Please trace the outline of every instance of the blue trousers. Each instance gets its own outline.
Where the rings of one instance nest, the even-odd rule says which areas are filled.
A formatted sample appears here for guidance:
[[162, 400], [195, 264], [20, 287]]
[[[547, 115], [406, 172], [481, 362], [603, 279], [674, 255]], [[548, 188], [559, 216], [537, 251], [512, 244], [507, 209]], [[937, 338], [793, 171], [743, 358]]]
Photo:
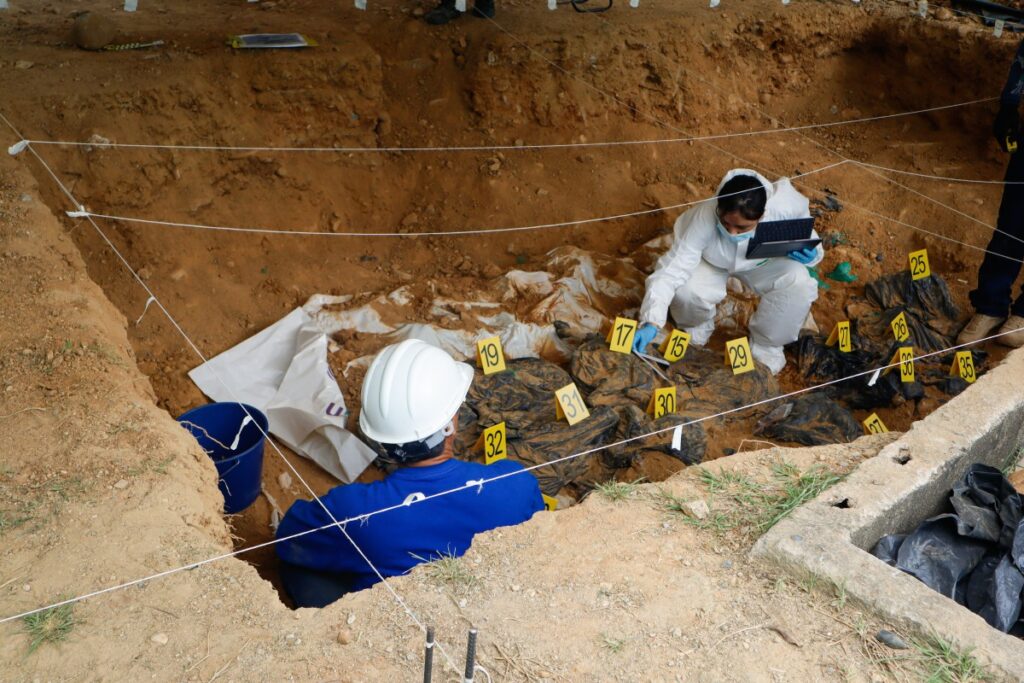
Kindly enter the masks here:
[[346, 574], [314, 570], [280, 560], [280, 576], [286, 591], [295, 604], [296, 608], [304, 608], [309, 607], [322, 608], [332, 603], [351, 591], [353, 580]]
[[[1024, 316], [1024, 289], [1014, 302], [1012, 298], [1012, 288], [1020, 272], [1024, 255], [1024, 223], [1024, 185], [1005, 184], [997, 222], [998, 232], [994, 232], [979, 270], [977, 288], [970, 292], [970, 300], [977, 313], [1001, 318], [1005, 318], [1009, 312], [1015, 315]], [[1024, 150], [1011, 154], [1005, 177], [1006, 182], [1024, 182]]]

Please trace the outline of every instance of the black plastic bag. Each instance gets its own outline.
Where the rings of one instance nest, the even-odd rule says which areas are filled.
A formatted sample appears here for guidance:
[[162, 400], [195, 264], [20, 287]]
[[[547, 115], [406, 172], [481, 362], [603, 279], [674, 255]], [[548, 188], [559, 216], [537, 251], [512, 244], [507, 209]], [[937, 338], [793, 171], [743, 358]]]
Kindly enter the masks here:
[[1010, 549], [1021, 518], [1021, 497], [998, 469], [983, 465], [976, 464], [970, 467], [962, 479], [954, 486], [950, 501], [958, 517], [961, 535], [997, 543], [1002, 549]]
[[998, 469], [979, 463], [970, 466], [951, 491], [950, 508], [954, 511], [927, 520], [905, 538], [897, 535], [882, 537], [871, 553], [888, 564], [911, 574], [937, 591], [956, 600], [984, 618], [990, 625], [1004, 632], [1024, 630], [1020, 621], [1024, 588], [1024, 520], [1022, 514], [1024, 499], [1012, 486]]
[[1014, 565], [1009, 556], [1003, 556], [997, 565], [988, 581], [987, 599], [984, 605], [977, 613], [993, 627], [1005, 632], [1009, 631], [1020, 618], [1022, 603], [1021, 594], [1024, 589], [1024, 575]]
[[863, 430], [860, 424], [848, 410], [823, 394], [801, 396], [778, 405], [757, 423], [753, 434], [777, 440], [811, 446], [816, 445], [851, 442], [863, 434]]
[[986, 543], [958, 535], [957, 517], [951, 513], [929, 519], [908, 535], [899, 548], [896, 567], [911, 574], [936, 591], [950, 598], [954, 598], [958, 583], [976, 567], [986, 552]]
[[873, 555], [887, 564], [893, 567], [897, 566], [897, 558], [899, 550], [907, 535], [905, 534], [893, 534], [882, 537], [871, 551]]

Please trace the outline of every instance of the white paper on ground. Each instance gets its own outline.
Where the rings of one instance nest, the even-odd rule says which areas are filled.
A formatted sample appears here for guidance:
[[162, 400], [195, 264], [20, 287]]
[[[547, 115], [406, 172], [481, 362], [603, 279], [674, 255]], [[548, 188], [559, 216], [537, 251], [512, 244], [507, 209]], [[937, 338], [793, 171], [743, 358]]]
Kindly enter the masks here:
[[215, 401], [242, 401], [259, 409], [267, 415], [270, 432], [297, 453], [312, 460], [341, 481], [348, 483], [354, 480], [375, 457], [374, 451], [344, 427], [348, 413], [343, 396], [327, 362], [327, 337], [304, 310], [296, 309], [273, 325], [192, 370], [188, 375], [205, 394]]

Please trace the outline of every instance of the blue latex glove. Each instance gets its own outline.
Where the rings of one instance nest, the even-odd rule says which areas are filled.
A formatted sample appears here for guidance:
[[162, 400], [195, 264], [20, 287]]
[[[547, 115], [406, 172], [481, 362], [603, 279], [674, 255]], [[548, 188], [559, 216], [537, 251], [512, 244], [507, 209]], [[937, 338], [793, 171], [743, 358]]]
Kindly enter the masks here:
[[816, 248], [804, 248], [806, 249], [792, 251], [787, 254], [789, 258], [803, 265], [808, 266], [814, 261], [817, 255], [817, 251]]
[[633, 343], [633, 351], [640, 353], [646, 353], [647, 346], [653, 341], [658, 331], [657, 327], [649, 323], [645, 323], [635, 332]]

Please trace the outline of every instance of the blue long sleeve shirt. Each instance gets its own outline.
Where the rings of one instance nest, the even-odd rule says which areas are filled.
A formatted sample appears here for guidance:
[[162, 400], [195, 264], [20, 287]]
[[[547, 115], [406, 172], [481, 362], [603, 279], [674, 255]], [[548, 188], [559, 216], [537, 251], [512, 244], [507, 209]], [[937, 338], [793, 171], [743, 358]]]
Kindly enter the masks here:
[[[503, 526], [520, 524], [544, 507], [537, 479], [512, 460], [501, 460], [488, 466], [453, 459], [433, 466], [400, 468], [382, 481], [336, 487], [321, 499], [337, 520], [341, 520], [402, 503], [417, 492], [427, 496], [464, 485], [468, 482], [517, 471], [521, 473], [484, 485], [482, 489], [472, 488], [373, 516], [363, 522], [353, 521], [346, 525], [349, 535], [385, 577], [403, 574], [417, 564], [446, 555], [460, 556], [468, 550], [475, 534]], [[333, 527], [276, 544], [277, 553], [285, 561], [312, 569], [347, 573], [354, 577], [353, 590], [361, 590], [378, 582], [379, 578], [338, 529]], [[298, 500], [294, 503], [280, 523], [277, 533], [279, 539], [333, 522], [315, 501]]]
[[1024, 89], [1024, 41], [1022, 41], [1011, 64], [1009, 74], [1001, 95], [1001, 101], [1005, 105], [1019, 106]]

